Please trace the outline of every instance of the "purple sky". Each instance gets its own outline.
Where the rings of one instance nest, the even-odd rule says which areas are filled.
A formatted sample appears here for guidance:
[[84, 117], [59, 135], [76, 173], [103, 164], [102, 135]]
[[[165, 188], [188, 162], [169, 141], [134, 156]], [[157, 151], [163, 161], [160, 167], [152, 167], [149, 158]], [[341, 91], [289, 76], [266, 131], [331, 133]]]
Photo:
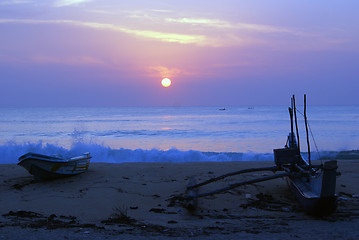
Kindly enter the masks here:
[[[46, 1], [30, 0], [1, 0], [0, 5], [0, 107], [133, 106], [175, 106], [208, 105], [223, 106], [246, 105], [287, 105], [292, 94], [302, 95], [307, 92], [309, 104], [342, 105], [359, 104], [359, 13], [359, 0], [342, 1], [276, 0], [271, 1], [255, 0], [242, 1], [234, 0], [184, 0], [180, 1], [164, 0], [50, 0]], [[171, 77], [172, 85], [166, 89], [160, 85], [163, 77]]]

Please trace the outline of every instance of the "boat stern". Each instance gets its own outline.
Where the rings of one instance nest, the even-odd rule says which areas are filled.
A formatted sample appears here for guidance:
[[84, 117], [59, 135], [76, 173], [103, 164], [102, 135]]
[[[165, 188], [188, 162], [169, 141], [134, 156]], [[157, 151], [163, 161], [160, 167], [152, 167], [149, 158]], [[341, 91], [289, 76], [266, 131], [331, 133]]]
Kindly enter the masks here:
[[321, 197], [325, 198], [326, 197], [330, 197], [335, 196], [336, 183], [337, 171], [338, 165], [337, 167], [337, 162], [336, 160], [332, 160], [330, 161], [326, 161], [323, 166], [322, 170], [323, 177], [322, 175]]

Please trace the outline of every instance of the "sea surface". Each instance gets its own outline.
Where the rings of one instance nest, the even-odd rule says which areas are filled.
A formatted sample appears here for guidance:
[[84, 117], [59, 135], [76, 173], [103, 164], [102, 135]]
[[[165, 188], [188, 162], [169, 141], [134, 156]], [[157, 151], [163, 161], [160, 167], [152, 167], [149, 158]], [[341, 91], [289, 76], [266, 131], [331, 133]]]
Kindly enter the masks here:
[[[16, 163], [19, 157], [28, 152], [34, 152], [51, 155], [56, 154], [61, 154], [65, 156], [74, 156], [86, 152], [90, 152], [95, 162], [179, 162], [202, 161], [240, 161], [273, 160], [273, 149], [284, 147], [290, 128], [290, 120], [287, 106], [245, 106], [241, 107], [227, 107], [223, 111], [221, 107], [129, 107], [107, 108], [4, 108], [0, 109], [0, 163]], [[307, 113], [310, 130], [314, 135], [310, 137], [312, 158], [333, 158], [339, 155], [345, 158], [358, 158], [359, 140], [359, 106], [307, 106]], [[308, 151], [306, 141], [306, 135], [303, 117], [303, 107], [298, 105], [298, 122], [300, 133], [300, 143], [303, 154]]]

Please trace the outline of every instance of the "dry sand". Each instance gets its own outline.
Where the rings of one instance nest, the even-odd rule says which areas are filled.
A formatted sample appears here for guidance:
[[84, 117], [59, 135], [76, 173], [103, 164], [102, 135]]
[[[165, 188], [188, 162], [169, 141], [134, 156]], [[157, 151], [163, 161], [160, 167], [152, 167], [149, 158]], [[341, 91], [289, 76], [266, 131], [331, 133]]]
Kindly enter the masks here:
[[[306, 215], [290, 192], [283, 178], [241, 187], [216, 196], [199, 199], [197, 212], [189, 213], [182, 205], [182, 197], [189, 179], [193, 176], [199, 181], [240, 169], [264, 166], [271, 166], [272, 162], [234, 162], [212, 163], [125, 163], [121, 164], [99, 163], [91, 163], [89, 171], [74, 177], [45, 182], [33, 182], [30, 174], [22, 167], [12, 164], [0, 164], [0, 239], [151, 239], [182, 238], [205, 239], [290, 239], [294, 238], [327, 239], [359, 239], [359, 160], [338, 161], [341, 176], [337, 178], [338, 210], [329, 217], [317, 218]], [[254, 173], [233, 177], [202, 188], [201, 191], [211, 190], [245, 179], [271, 174], [272, 173]]]

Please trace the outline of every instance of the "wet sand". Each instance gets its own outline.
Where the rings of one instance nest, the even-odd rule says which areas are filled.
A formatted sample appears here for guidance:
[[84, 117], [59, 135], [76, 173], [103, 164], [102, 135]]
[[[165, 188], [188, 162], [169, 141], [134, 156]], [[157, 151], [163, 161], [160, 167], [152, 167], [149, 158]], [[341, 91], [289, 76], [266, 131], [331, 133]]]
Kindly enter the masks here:
[[[152, 239], [181, 238], [208, 239], [233, 239], [237, 238], [256, 239], [288, 239], [292, 238], [329, 239], [359, 239], [359, 160], [338, 161], [340, 175], [337, 179], [338, 210], [330, 216], [318, 218], [306, 214], [291, 193], [284, 179], [277, 179], [241, 187], [213, 196], [199, 199], [197, 211], [189, 213], [183, 206], [183, 194], [190, 178], [194, 177], [200, 181], [226, 173], [246, 168], [272, 166], [272, 162], [174, 163], [125, 163], [121, 164], [99, 163], [91, 163], [89, 171], [74, 177], [44, 182], [34, 182], [32, 176], [22, 167], [12, 164], [0, 164], [0, 239]], [[273, 174], [269, 172], [261, 172], [232, 177], [201, 188], [201, 192], [223, 187], [243, 180]]]

